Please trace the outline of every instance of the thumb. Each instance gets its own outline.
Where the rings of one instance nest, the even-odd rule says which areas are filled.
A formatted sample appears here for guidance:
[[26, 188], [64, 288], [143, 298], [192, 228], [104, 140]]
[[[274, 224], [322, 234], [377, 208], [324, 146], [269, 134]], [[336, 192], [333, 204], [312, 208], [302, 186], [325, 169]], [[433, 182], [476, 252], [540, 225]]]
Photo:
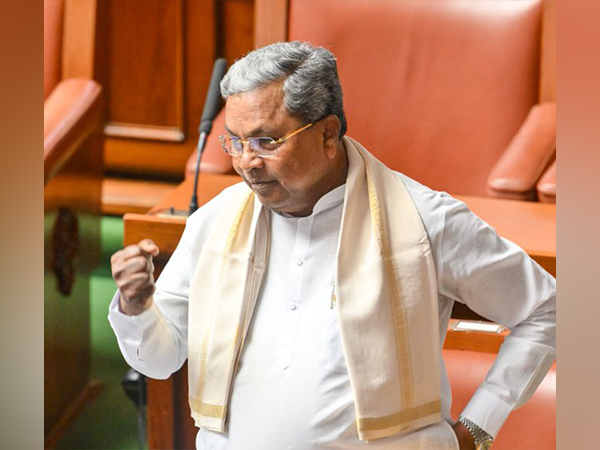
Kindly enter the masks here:
[[155, 257], [159, 255], [160, 251], [157, 245], [150, 239], [144, 239], [138, 244], [142, 250], [146, 252]]

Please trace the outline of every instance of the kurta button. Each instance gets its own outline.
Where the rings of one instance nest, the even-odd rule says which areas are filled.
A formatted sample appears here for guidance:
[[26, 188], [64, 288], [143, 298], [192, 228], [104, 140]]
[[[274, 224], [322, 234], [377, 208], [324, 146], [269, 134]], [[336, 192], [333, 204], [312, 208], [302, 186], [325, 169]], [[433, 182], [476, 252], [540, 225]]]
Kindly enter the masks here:
[[296, 308], [296, 303], [294, 302], [289, 302], [288, 306], [290, 310], [295, 310]]
[[296, 265], [298, 266], [302, 266], [303, 264], [303, 260], [301, 259], [297, 259], [296, 261]]

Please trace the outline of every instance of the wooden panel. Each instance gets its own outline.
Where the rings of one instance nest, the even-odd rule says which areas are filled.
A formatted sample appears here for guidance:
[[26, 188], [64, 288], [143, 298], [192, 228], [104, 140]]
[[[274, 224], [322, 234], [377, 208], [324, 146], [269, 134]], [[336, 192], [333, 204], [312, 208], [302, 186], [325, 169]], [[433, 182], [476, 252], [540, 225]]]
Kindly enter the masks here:
[[178, 180], [183, 179], [185, 164], [194, 149], [195, 144], [188, 139], [180, 144], [151, 141], [143, 142], [139, 140], [106, 137], [104, 147], [105, 165], [109, 173], [126, 174], [138, 174], [150, 176], [155, 175], [176, 176]]
[[100, 38], [104, 47], [108, 47], [102, 66], [108, 73], [105, 78], [108, 87], [109, 109], [108, 123], [105, 132], [109, 137], [105, 140], [105, 162], [109, 173], [168, 176], [183, 179], [185, 164], [197, 144], [199, 123], [214, 61], [219, 56], [225, 57], [230, 62], [244, 55], [253, 48], [254, 1], [249, 0], [107, 0], [108, 25]]
[[149, 378], [147, 380], [147, 407], [148, 447], [151, 449], [173, 449], [174, 436], [175, 430], [174, 416], [173, 385], [174, 378], [172, 377], [166, 380], [156, 380]]
[[176, 127], [183, 131], [184, 88], [183, 83], [183, 7], [182, 0], [111, 0], [109, 9], [110, 31], [109, 52], [110, 82], [110, 95], [108, 103], [108, 122], [139, 124], [147, 126]]
[[[108, 98], [112, 107], [108, 131], [114, 136], [106, 139], [105, 150], [106, 167], [111, 172], [132, 174], [176, 176], [180, 181], [183, 177], [185, 164], [198, 139], [197, 130], [215, 56], [215, 13], [214, 0], [152, 0], [154, 15], [146, 9], [146, 1], [110, 0], [110, 4], [117, 2], [123, 13], [118, 22], [125, 31], [116, 30], [114, 22], [115, 8], [109, 8], [111, 25], [102, 37], [103, 44], [110, 47], [109, 56], [104, 59], [103, 66], [110, 67]], [[136, 54], [125, 65], [115, 66], [113, 60], [115, 51], [125, 48], [132, 54], [132, 46], [137, 53], [143, 54], [143, 67]], [[165, 48], [159, 36], [161, 29], [171, 49]], [[159, 8], [170, 9], [170, 15], [158, 14]], [[143, 78], [143, 87], [131, 75]], [[158, 68], [156, 52], [163, 56]], [[139, 27], [141, 16], [148, 22]], [[179, 54], [176, 58], [173, 52], [174, 46]], [[113, 86], [115, 82], [121, 87], [115, 90]], [[134, 91], [131, 101], [129, 89]], [[133, 43], [126, 40], [133, 39]]]
[[288, 0], [255, 0], [255, 24], [254, 47], [258, 48], [276, 42], [287, 40], [288, 32]]
[[254, 19], [254, 2], [251, 0], [219, 0], [217, 3], [217, 51], [220, 56], [226, 59], [231, 64], [236, 59], [244, 55], [253, 49]]
[[172, 183], [138, 180], [110, 178], [105, 178], [102, 184], [102, 213], [112, 215], [123, 215], [127, 213], [146, 213], [159, 202], [169, 193], [176, 188], [176, 184]]
[[105, 135], [115, 137], [131, 138], [166, 141], [181, 142], [185, 140], [185, 134], [180, 128], [167, 126], [151, 126], [111, 122], [105, 126], [104, 131]]

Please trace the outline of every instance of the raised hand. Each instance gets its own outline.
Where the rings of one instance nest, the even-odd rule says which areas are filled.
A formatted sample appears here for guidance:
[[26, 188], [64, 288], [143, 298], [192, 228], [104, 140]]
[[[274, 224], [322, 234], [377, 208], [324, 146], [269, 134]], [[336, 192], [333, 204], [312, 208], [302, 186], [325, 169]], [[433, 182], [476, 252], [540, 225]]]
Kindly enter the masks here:
[[111, 260], [111, 265], [112, 275], [120, 291], [121, 295], [120, 304], [122, 311], [129, 315], [138, 315], [150, 306], [150, 302], [155, 289], [154, 278], [153, 274], [154, 270], [153, 258], [159, 254], [159, 250], [156, 244], [150, 239], [144, 239], [137, 244], [128, 246], [112, 255]]

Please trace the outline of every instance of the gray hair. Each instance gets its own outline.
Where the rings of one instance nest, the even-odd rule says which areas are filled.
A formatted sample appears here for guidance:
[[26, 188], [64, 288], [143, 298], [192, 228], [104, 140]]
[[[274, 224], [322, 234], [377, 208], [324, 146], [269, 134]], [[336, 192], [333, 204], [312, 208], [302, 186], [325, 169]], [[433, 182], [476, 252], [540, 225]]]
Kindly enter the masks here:
[[314, 122], [330, 114], [336, 115], [341, 122], [340, 137], [346, 133], [347, 124], [343, 108], [342, 90], [337, 71], [336, 58], [328, 49], [297, 41], [276, 43], [252, 51], [232, 65], [220, 84], [221, 94], [225, 100], [231, 96], [263, 87], [271, 83], [283, 80], [284, 104], [289, 113], [299, 116], [308, 122]]

